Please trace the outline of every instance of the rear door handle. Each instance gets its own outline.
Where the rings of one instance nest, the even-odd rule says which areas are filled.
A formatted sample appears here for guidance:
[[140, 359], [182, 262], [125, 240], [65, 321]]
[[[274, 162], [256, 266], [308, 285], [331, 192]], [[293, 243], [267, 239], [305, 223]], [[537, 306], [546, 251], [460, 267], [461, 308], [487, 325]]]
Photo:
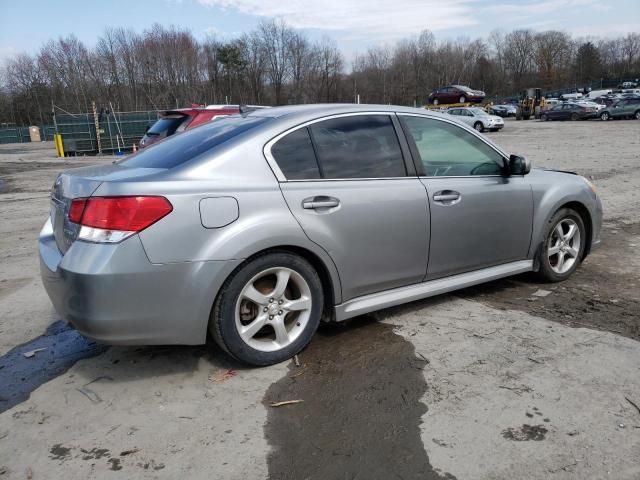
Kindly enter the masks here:
[[445, 190], [437, 192], [433, 195], [433, 200], [437, 202], [442, 203], [446, 205], [451, 205], [457, 203], [461, 200], [461, 196], [459, 192], [451, 190]]
[[330, 208], [339, 207], [340, 203], [339, 199], [331, 197], [325, 196], [315, 196], [317, 197], [308, 198], [303, 200], [302, 205], [303, 209], [309, 209]]

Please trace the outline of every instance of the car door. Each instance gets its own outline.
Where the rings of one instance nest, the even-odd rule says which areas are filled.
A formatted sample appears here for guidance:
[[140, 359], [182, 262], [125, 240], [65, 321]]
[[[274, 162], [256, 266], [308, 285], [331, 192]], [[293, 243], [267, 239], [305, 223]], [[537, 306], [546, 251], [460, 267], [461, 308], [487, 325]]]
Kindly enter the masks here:
[[524, 176], [503, 176], [503, 155], [477, 135], [449, 121], [410, 114], [400, 114], [401, 122], [408, 139], [420, 178], [427, 190], [430, 207], [431, 227], [427, 279], [433, 279], [515, 261], [526, 259], [531, 239], [533, 211], [532, 189]]
[[562, 115], [562, 109], [565, 105], [559, 104], [552, 108], [548, 113], [548, 117], [554, 120], [558, 120], [561, 119]]
[[288, 206], [308, 237], [328, 252], [338, 269], [342, 286], [343, 301], [363, 295], [418, 282], [425, 277], [429, 236], [429, 216], [426, 190], [417, 177], [406, 146], [402, 148], [397, 133], [400, 127], [393, 114], [373, 114], [342, 115], [312, 122], [287, 133], [272, 144], [271, 153], [286, 180], [279, 184]]

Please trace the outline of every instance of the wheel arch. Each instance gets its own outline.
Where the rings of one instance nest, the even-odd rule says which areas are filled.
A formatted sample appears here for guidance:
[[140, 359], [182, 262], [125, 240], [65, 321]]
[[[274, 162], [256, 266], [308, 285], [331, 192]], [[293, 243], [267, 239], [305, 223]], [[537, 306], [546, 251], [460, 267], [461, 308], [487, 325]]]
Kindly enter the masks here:
[[[332, 321], [334, 318], [334, 306], [341, 301], [341, 285], [337, 270], [333, 262], [329, 259], [322, 258], [318, 253], [299, 245], [289, 244], [278, 245], [270, 246], [257, 251], [246, 258], [229, 273], [224, 280], [221, 287], [215, 293], [215, 295], [211, 302], [210, 312], [212, 312], [218, 299], [224, 290], [224, 285], [244, 266], [255, 258], [272, 253], [291, 253], [307, 260], [313, 267], [319, 275], [325, 296], [322, 321]], [[211, 320], [209, 317], [209, 324]]]
[[[593, 235], [593, 220], [590, 212], [585, 204], [577, 200], [565, 200], [557, 203], [548, 213], [541, 224], [541, 227], [547, 224], [552, 217], [559, 211], [564, 208], [568, 208], [576, 211], [581, 218], [585, 227], [586, 240], [585, 247], [581, 260], [584, 260], [590, 252]], [[542, 236], [544, 231], [542, 228], [536, 241], [532, 246], [533, 251], [532, 252], [536, 271], [537, 269], [538, 255], [542, 248], [545, 240]]]

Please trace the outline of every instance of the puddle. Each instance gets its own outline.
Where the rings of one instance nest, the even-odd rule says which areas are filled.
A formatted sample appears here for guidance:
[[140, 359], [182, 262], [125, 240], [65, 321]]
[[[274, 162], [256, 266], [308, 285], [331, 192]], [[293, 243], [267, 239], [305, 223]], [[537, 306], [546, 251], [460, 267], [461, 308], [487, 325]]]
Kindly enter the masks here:
[[[44, 334], [26, 343], [15, 347], [0, 358], [0, 412], [1, 413], [28, 399], [31, 392], [44, 383], [64, 373], [79, 360], [95, 356], [105, 351], [107, 347], [85, 338], [74, 329], [62, 321], [57, 321], [48, 327]], [[23, 355], [38, 349], [45, 349], [36, 352], [29, 359]]]
[[[318, 332], [309, 347], [299, 356], [301, 367], [292, 364], [288, 376], [270, 386], [263, 401], [269, 413], [264, 432], [272, 449], [268, 459], [270, 480], [347, 478], [455, 479], [451, 474], [437, 472], [430, 464], [421, 439], [420, 425], [427, 408], [421, 401], [427, 387], [423, 372], [425, 361], [415, 357], [413, 345], [393, 332], [393, 327], [362, 316], [345, 325]], [[271, 402], [303, 399], [303, 403], [274, 408]]]

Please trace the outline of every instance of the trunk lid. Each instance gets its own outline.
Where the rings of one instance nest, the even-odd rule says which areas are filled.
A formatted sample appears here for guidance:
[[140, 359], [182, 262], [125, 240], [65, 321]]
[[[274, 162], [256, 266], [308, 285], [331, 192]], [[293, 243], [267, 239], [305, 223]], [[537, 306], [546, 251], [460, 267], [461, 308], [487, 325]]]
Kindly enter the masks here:
[[73, 199], [91, 196], [103, 182], [124, 180], [153, 174], [165, 170], [154, 168], [129, 168], [116, 164], [99, 166], [83, 167], [66, 171], [58, 175], [51, 191], [51, 200], [50, 217], [57, 246], [60, 251], [64, 254], [75, 240], [81, 226], [69, 221], [68, 214]]

